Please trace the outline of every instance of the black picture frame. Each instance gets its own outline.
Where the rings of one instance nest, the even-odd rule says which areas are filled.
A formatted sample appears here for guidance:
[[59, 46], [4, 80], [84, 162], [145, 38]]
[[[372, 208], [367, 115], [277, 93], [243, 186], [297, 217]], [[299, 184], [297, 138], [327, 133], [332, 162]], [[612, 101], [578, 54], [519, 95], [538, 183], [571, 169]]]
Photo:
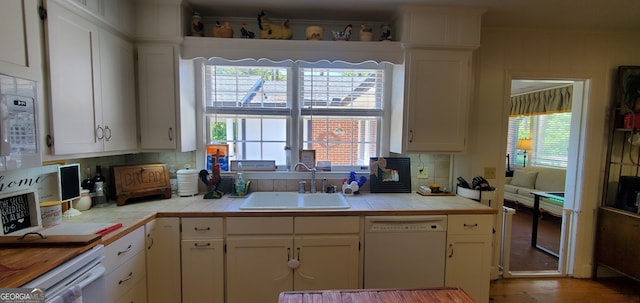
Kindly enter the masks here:
[[372, 157], [370, 160], [370, 193], [411, 193], [411, 181], [410, 158], [406, 157]]
[[623, 109], [626, 109], [634, 112], [640, 110], [640, 66], [619, 66], [618, 69], [617, 97], [619, 102]]

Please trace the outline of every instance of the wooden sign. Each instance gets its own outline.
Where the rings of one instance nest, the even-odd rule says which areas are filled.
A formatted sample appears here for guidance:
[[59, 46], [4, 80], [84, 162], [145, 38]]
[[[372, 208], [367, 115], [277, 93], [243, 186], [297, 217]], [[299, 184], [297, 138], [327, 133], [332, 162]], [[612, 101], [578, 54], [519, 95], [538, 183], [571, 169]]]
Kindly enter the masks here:
[[138, 197], [156, 195], [161, 195], [166, 199], [171, 198], [171, 187], [169, 177], [168, 169], [166, 164], [143, 164], [137, 165], [111, 166], [111, 185], [112, 193], [116, 198], [118, 207], [124, 205], [127, 199]]
[[25, 192], [1, 198], [0, 199], [0, 215], [2, 226], [2, 231], [1, 235], [6, 235], [18, 231], [23, 231], [28, 232], [35, 228], [41, 228], [40, 208], [36, 196], [34, 192]]

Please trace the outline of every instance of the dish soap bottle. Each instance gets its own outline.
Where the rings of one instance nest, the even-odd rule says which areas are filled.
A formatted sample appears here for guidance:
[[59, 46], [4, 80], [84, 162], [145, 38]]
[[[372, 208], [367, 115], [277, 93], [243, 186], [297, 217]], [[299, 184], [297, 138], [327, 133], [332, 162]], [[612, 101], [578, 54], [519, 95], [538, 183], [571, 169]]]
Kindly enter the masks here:
[[235, 183], [235, 187], [236, 195], [240, 196], [244, 196], [246, 192], [245, 190], [246, 184], [242, 171], [242, 164], [243, 163], [239, 162], [237, 167], [238, 171], [236, 177]]

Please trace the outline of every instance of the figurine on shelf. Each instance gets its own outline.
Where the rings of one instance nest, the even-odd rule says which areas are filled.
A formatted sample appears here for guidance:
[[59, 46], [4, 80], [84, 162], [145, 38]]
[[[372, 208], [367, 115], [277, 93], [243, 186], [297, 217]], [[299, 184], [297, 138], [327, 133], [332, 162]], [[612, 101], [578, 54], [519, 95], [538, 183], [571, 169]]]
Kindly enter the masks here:
[[260, 30], [260, 38], [265, 39], [284, 39], [288, 40], [292, 39], [293, 34], [291, 29], [289, 25], [289, 19], [285, 20], [282, 24], [277, 24], [273, 23], [266, 17], [264, 12], [261, 12], [258, 16], [258, 23]]
[[382, 24], [381, 27], [381, 34], [380, 41], [390, 41], [392, 40], [391, 29], [391, 25], [389, 24]]
[[199, 13], [198, 12], [194, 12], [192, 16], [191, 31], [191, 36], [198, 37], [202, 37], [203, 35], [204, 24], [201, 22], [201, 17]]
[[247, 30], [246, 28], [246, 24], [242, 24], [241, 29], [241, 37], [247, 39], [253, 39], [255, 36], [256, 35], [252, 32]]
[[349, 41], [350, 39], [351, 34], [352, 30], [352, 25], [350, 24], [348, 24], [343, 31], [337, 32], [336, 31], [332, 31], [333, 36], [335, 41]]
[[231, 27], [230, 23], [227, 21], [225, 21], [223, 26], [219, 24], [221, 23], [217, 22], [213, 29], [213, 36], [215, 37], [228, 38], [233, 38], [233, 30]]
[[371, 27], [368, 27], [363, 24], [361, 25], [360, 34], [360, 41], [372, 41], [373, 39], [373, 35], [372, 33], [373, 31]]

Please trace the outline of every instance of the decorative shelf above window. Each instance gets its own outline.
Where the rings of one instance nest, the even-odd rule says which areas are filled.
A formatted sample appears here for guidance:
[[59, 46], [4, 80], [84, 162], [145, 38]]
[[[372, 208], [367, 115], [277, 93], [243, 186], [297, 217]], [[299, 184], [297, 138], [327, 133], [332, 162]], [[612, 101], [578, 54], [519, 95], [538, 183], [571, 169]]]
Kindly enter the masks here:
[[283, 61], [287, 60], [313, 62], [325, 60], [332, 61], [342, 61], [352, 63], [359, 63], [368, 61], [385, 62], [401, 65], [404, 61], [404, 50], [401, 42], [391, 41], [375, 41], [371, 42], [353, 41], [327, 41], [293, 40], [250, 39], [232, 38], [194, 37], [184, 37], [181, 54], [183, 59], [206, 58], [217, 57], [232, 60], [238, 60], [250, 58], [255, 59], [267, 59], [275, 61]]

